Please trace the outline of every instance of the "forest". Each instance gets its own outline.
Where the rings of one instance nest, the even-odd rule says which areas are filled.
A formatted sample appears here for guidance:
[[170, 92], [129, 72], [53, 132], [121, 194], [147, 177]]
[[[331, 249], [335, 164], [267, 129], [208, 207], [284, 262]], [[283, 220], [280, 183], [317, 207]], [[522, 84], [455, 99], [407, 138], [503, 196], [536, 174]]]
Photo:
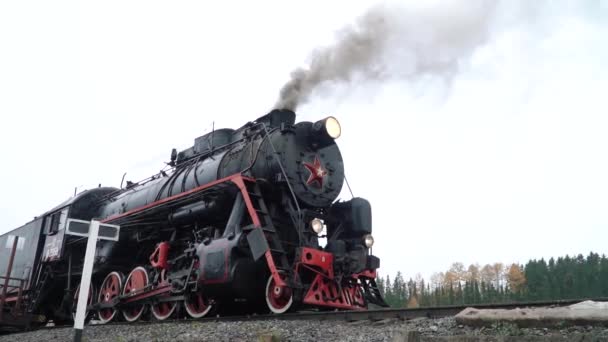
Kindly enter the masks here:
[[378, 276], [378, 285], [387, 303], [393, 307], [430, 307], [434, 306], [532, 301], [608, 297], [608, 257], [591, 252], [588, 256], [579, 255], [537, 260], [530, 260], [525, 265], [515, 264], [506, 265], [501, 263], [483, 265], [473, 264], [466, 267], [460, 262], [453, 263], [447, 271], [433, 274], [427, 282], [419, 275], [406, 281], [399, 271], [392, 279], [388, 276]]

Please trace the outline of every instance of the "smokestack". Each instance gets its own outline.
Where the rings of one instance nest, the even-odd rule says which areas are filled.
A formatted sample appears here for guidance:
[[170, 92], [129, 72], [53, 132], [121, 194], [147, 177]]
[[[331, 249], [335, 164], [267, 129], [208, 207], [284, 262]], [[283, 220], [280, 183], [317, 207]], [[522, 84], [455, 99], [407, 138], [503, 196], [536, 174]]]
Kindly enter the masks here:
[[372, 8], [357, 19], [355, 23], [338, 31], [335, 44], [317, 49], [310, 55], [308, 67], [294, 70], [289, 81], [281, 88], [279, 98], [274, 107], [296, 110], [298, 106], [308, 101], [315, 91], [327, 91], [327, 87], [318, 86], [331, 82], [349, 83], [353, 81], [400, 79], [410, 81], [425, 75], [439, 77], [449, 81], [457, 71], [461, 60], [468, 57], [486, 41], [496, 2], [480, 0], [452, 1], [426, 8], [409, 9], [396, 5], [380, 5]]

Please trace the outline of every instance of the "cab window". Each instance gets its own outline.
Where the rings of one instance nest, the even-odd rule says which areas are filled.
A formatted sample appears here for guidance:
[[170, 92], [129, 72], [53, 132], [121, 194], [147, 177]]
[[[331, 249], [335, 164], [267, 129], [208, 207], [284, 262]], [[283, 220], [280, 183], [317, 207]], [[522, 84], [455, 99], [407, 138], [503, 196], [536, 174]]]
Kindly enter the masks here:
[[57, 233], [59, 229], [60, 223], [61, 212], [56, 212], [46, 217], [45, 224], [45, 231], [47, 235], [53, 235]]

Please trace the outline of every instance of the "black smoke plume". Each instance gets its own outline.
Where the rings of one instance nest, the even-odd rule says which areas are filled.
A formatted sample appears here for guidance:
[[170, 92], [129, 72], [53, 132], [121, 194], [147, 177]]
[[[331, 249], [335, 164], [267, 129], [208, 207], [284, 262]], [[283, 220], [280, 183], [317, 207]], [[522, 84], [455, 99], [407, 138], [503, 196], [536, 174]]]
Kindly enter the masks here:
[[379, 5], [370, 9], [357, 19], [355, 23], [340, 30], [333, 45], [319, 48], [310, 55], [308, 67], [293, 70], [289, 81], [281, 88], [279, 98], [274, 108], [284, 108], [294, 110], [300, 105], [308, 101], [314, 92], [331, 91], [331, 87], [319, 87], [332, 82], [349, 83], [355, 81], [396, 79], [411, 80], [427, 75], [444, 78], [449, 81], [458, 70], [460, 62], [471, 55], [474, 50], [486, 42], [495, 8], [496, 1], [463, 0], [423, 8], [409, 9], [396, 5]]

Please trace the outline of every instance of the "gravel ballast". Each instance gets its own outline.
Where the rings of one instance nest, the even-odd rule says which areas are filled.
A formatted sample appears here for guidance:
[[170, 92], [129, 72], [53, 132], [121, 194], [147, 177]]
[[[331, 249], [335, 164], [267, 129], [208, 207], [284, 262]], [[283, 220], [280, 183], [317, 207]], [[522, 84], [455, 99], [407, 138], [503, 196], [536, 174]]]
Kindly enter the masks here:
[[[274, 320], [269, 321], [221, 322], [197, 322], [127, 325], [85, 326], [84, 342], [147, 341], [316, 341], [408, 341], [407, 336], [410, 331], [418, 332], [419, 341], [545, 341], [608, 341], [608, 328], [587, 326], [556, 328], [519, 328], [514, 325], [495, 325], [491, 327], [475, 328], [458, 325], [454, 318], [430, 319], [423, 318], [406, 321], [388, 320], [375, 322], [363, 321], [352, 322], [307, 320], [291, 321]], [[0, 335], [0, 342], [61, 341], [73, 341], [72, 328], [56, 328], [8, 335]]]
[[587, 301], [563, 307], [520, 308], [512, 309], [485, 309], [467, 308], [455, 316], [456, 322], [466, 325], [477, 326], [491, 326], [495, 324], [507, 322], [522, 327], [543, 327], [571, 325], [604, 325], [608, 324], [608, 302], [600, 302]]

